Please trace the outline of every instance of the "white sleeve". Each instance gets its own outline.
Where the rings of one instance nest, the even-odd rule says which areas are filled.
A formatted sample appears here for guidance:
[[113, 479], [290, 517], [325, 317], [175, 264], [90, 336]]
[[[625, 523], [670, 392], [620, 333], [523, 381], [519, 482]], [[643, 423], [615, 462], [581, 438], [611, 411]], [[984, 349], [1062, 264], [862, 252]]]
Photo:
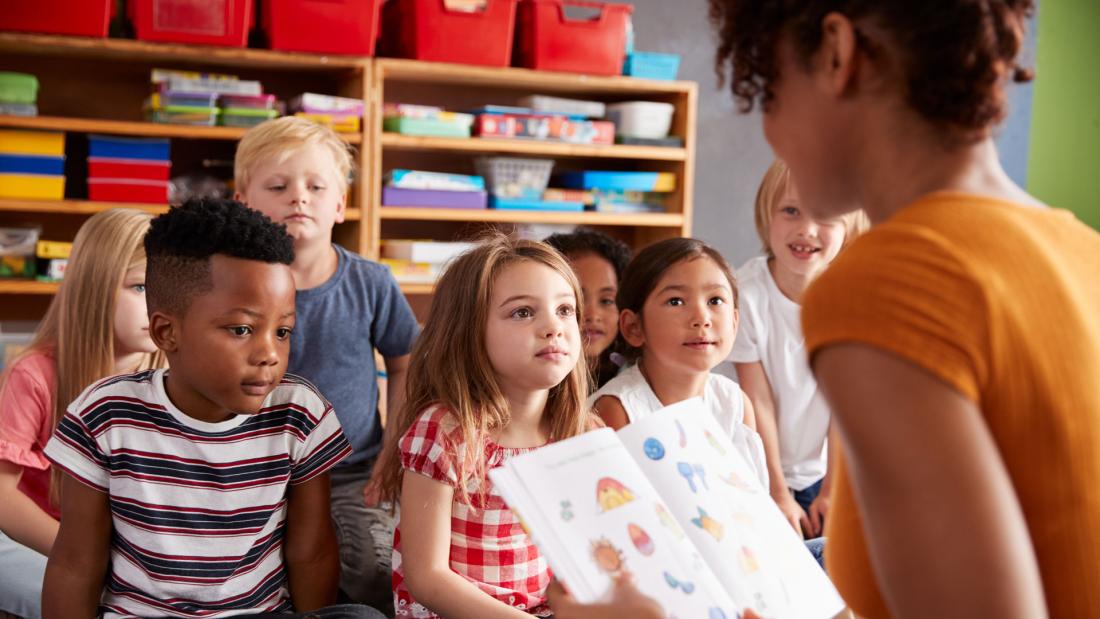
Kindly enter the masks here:
[[728, 360], [735, 363], [749, 363], [761, 361], [762, 356], [760, 351], [762, 347], [759, 319], [759, 307], [760, 299], [756, 297], [754, 287], [746, 287], [740, 300], [740, 319], [734, 344], [729, 355]]

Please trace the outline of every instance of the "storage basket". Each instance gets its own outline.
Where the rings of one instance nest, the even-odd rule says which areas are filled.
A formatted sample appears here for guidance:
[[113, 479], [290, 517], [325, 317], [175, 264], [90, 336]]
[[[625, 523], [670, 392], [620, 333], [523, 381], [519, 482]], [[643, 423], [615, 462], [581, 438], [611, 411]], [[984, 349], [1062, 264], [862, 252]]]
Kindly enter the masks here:
[[475, 160], [476, 172], [484, 177], [489, 190], [494, 196], [506, 198], [516, 198], [539, 199], [547, 187], [554, 164], [554, 160], [499, 157], [480, 157]]

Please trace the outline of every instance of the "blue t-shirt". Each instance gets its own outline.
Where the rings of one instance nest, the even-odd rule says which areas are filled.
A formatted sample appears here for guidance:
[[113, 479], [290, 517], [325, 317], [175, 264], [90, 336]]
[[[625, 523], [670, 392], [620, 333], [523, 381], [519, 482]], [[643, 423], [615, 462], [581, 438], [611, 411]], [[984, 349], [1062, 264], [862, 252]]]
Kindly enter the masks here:
[[416, 318], [388, 268], [362, 257], [334, 244], [338, 259], [337, 270], [329, 280], [315, 288], [296, 291], [296, 326], [292, 333], [288, 372], [304, 377], [314, 384], [329, 401], [354, 451], [340, 466], [362, 463], [380, 452], [382, 432], [378, 410], [378, 396], [374, 348], [384, 357], [398, 357], [409, 353], [418, 330]]

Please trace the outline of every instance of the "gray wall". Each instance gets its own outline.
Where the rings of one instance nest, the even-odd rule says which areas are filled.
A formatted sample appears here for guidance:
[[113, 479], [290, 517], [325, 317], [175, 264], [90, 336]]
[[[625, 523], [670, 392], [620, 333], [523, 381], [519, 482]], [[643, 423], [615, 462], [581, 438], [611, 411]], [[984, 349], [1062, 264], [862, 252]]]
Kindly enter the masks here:
[[[735, 268], [762, 250], [753, 225], [752, 205], [758, 183], [774, 156], [762, 133], [759, 112], [746, 115], [738, 114], [728, 89], [718, 89], [713, 66], [715, 39], [706, 16], [706, 3], [701, 0], [630, 0], [635, 6], [633, 17], [637, 50], [678, 53], [683, 57], [678, 78], [699, 83], [698, 135], [695, 186], [694, 235], [718, 248]], [[1022, 186], [1025, 182], [1031, 110], [1031, 86], [1010, 88], [1010, 115], [998, 136], [998, 147], [1009, 174]], [[1033, 58], [1035, 24], [1031, 24], [1025, 58]]]

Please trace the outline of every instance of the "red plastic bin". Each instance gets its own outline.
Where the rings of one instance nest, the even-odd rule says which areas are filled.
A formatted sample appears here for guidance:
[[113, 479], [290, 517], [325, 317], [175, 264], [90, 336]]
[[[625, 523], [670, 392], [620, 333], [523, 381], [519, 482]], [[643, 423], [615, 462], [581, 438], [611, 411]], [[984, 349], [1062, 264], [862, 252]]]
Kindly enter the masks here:
[[249, 25], [253, 17], [253, 0], [129, 0], [128, 13], [133, 23], [137, 39], [147, 41], [188, 43], [235, 47], [244, 47], [247, 42]]
[[99, 179], [127, 179], [165, 181], [169, 181], [171, 163], [167, 161], [157, 161], [95, 157], [88, 157], [88, 177]]
[[382, 0], [264, 0], [262, 16], [270, 47], [277, 50], [350, 55], [373, 56], [378, 35]]
[[0, 9], [0, 31], [16, 31], [40, 33], [100, 37], [106, 38], [114, 0], [4, 0]]
[[[533, 69], [613, 76], [621, 74], [625, 53], [627, 26], [633, 9], [633, 5], [586, 2], [578, 0], [522, 0], [519, 5], [517, 44], [517, 65]], [[566, 5], [599, 10], [598, 15], [591, 19], [578, 20], [567, 17], [565, 10]]]
[[137, 203], [168, 204], [169, 182], [161, 181], [130, 179], [104, 179], [88, 178], [88, 185], [89, 200], [94, 201]]
[[444, 0], [389, 0], [383, 7], [383, 49], [387, 55], [430, 61], [504, 67], [510, 65], [517, 0], [487, 0], [485, 11], [469, 12], [447, 9]]

